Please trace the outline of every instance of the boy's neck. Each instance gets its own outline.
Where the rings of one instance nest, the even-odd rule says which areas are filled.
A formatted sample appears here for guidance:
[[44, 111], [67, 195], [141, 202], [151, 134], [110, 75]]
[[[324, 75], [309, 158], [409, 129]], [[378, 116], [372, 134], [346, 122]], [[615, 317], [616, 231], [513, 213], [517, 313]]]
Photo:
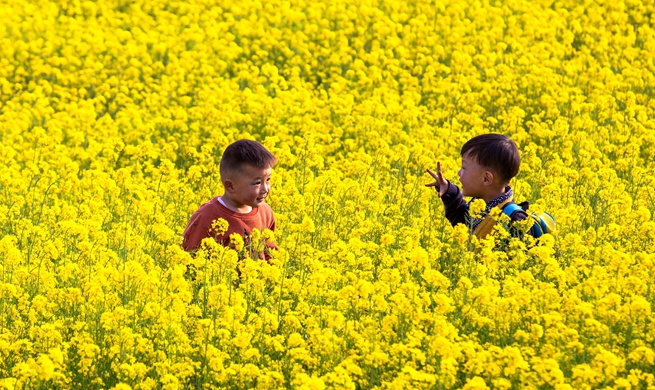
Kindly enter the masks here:
[[486, 203], [488, 203], [500, 196], [506, 193], [506, 189], [507, 185], [503, 185], [501, 188], [497, 188], [491, 189], [490, 190], [485, 196], [481, 197], [485, 202]]
[[242, 214], [246, 214], [251, 212], [253, 208], [249, 205], [241, 205], [241, 207], [240, 207], [231, 199], [228, 196], [224, 195], [218, 197], [219, 202], [223, 204], [225, 207], [234, 212]]

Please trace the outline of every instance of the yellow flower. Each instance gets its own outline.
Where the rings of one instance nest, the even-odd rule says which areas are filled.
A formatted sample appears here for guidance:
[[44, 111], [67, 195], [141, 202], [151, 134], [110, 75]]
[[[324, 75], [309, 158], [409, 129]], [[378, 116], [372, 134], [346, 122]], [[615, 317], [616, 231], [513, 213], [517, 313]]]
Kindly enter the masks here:
[[291, 381], [295, 388], [305, 390], [322, 390], [326, 388], [324, 381], [320, 378], [314, 376], [310, 376], [304, 373], [300, 373]]
[[46, 381], [50, 380], [54, 377], [55, 373], [55, 366], [53, 362], [48, 355], [42, 355], [38, 358], [37, 363], [39, 368], [38, 372], [39, 374], [39, 378]]
[[219, 218], [213, 221], [212, 222], [212, 229], [216, 232], [216, 236], [221, 236], [227, 231], [229, 226], [228, 222], [224, 219], [223, 218]]
[[271, 243], [275, 241], [275, 233], [269, 229], [265, 229], [262, 233], [262, 237], [265, 241], [267, 243]]
[[393, 235], [389, 233], [385, 233], [380, 239], [380, 244], [385, 247], [388, 246], [393, 242], [394, 242], [395, 238]]
[[467, 381], [467, 382], [463, 389], [472, 390], [480, 390], [489, 389], [489, 388], [482, 377], [476, 376]]
[[479, 218], [483, 217], [483, 214], [486, 208], [486, 204], [484, 200], [479, 198], [477, 198], [472, 201], [469, 206], [469, 212], [471, 216], [475, 218]]
[[243, 236], [237, 233], [234, 233], [230, 234], [230, 245], [237, 251], [241, 251], [244, 247], [245, 243], [244, 242]]

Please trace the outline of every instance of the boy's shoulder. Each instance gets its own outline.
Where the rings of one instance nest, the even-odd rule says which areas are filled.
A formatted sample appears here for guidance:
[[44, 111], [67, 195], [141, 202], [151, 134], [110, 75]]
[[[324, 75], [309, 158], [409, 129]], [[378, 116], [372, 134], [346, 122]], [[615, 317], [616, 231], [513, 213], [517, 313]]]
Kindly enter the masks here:
[[264, 202], [263, 202], [258, 205], [259, 209], [260, 207], [260, 212], [268, 213], [273, 214], [273, 211], [271, 207], [268, 203]]
[[204, 226], [210, 224], [214, 220], [223, 216], [220, 209], [216, 203], [217, 203], [215, 198], [214, 198], [202, 204], [201, 204], [191, 216], [188, 224], [186, 230], [192, 229], [199, 225]]
[[271, 207], [268, 203], [262, 203], [258, 204], [257, 209], [258, 209], [256, 213], [252, 215], [252, 219], [259, 222], [256, 223], [263, 223], [267, 225], [273, 224], [275, 222], [275, 218], [274, 213]]
[[194, 214], [211, 214], [220, 213], [220, 209], [218, 206], [218, 202], [216, 196], [200, 205]]

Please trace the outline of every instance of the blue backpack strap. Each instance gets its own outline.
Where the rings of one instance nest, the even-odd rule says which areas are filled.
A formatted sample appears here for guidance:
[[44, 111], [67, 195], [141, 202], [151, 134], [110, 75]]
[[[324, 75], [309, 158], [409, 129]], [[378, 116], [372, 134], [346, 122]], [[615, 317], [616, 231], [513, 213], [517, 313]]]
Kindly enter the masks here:
[[[512, 214], [513, 214], [517, 211], [521, 211], [526, 212], [521, 206], [513, 202], [506, 205], [502, 210], [504, 214], [511, 218]], [[544, 228], [544, 222], [540, 223], [535, 221], [531, 229], [530, 228], [533, 237], [537, 238], [543, 235], [547, 231], [545, 226]], [[527, 217], [530, 217], [529, 213]]]
[[520, 211], [524, 211], [519, 205], [513, 202], [512, 203], [508, 203], [502, 210], [504, 214], [511, 218], [512, 214], [517, 211], [522, 210]]

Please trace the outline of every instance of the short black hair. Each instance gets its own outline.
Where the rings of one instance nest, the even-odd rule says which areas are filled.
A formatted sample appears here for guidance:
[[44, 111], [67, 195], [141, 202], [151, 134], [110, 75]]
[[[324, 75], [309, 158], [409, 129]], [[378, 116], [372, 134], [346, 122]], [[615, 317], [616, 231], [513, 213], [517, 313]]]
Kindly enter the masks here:
[[491, 169], [495, 174], [499, 175], [502, 181], [508, 182], [518, 174], [520, 163], [520, 156], [519, 151], [515, 143], [505, 135], [492, 133], [480, 135], [472, 138], [463, 145], [461, 152], [462, 157], [467, 155], [472, 158], [481, 166]]
[[245, 139], [241, 139], [234, 142], [226, 148], [221, 158], [220, 165], [220, 172], [222, 176], [229, 172], [238, 172], [245, 165], [250, 165], [255, 167], [264, 169], [272, 167], [277, 163], [278, 159], [259, 142]]

